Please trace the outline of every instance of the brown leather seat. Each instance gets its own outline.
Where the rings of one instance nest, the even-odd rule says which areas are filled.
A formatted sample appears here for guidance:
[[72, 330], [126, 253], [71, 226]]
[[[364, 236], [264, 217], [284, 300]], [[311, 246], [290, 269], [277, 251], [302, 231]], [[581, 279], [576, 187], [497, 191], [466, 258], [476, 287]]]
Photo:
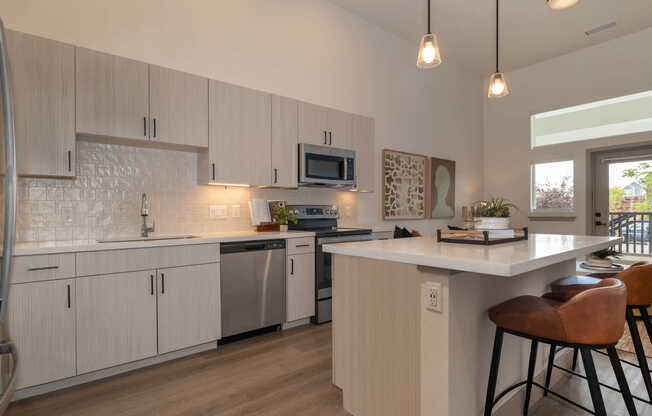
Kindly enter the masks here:
[[490, 309], [489, 317], [499, 327], [519, 333], [566, 343], [577, 344], [603, 345], [616, 343], [622, 336], [624, 329], [627, 292], [625, 285], [618, 279], [606, 279], [598, 282], [595, 287], [581, 292], [564, 303], [546, 297], [522, 296], [509, 300]]
[[[627, 305], [647, 305], [652, 303], [652, 264], [648, 264], [641, 262], [634, 264], [627, 269], [611, 277], [621, 280], [627, 286]], [[546, 298], [561, 301], [566, 301], [582, 291], [595, 287], [602, 279], [598, 277], [586, 276], [570, 276], [557, 280], [551, 284], [551, 293], [545, 295]]]

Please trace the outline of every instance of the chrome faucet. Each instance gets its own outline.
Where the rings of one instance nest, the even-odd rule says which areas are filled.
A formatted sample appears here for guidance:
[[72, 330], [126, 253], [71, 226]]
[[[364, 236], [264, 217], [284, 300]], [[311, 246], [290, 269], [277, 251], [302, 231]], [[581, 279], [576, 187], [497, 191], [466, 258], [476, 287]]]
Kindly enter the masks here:
[[141, 211], [140, 215], [141, 215], [143, 219], [143, 224], [141, 228], [141, 237], [147, 238], [149, 233], [155, 231], [155, 223], [153, 220], [151, 228], [147, 226], [147, 217], [149, 214], [149, 202], [146, 193], [142, 193]]

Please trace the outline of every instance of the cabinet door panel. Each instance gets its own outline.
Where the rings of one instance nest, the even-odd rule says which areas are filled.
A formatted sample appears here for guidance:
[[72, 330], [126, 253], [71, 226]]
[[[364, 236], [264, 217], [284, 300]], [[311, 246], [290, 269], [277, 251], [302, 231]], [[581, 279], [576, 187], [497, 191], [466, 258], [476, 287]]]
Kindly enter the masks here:
[[215, 183], [259, 185], [270, 185], [271, 160], [270, 156], [271, 144], [271, 95], [263, 92], [211, 80], [209, 89], [210, 101], [210, 141], [209, 145], [210, 163], [215, 163]]
[[353, 115], [337, 110], [328, 110], [329, 141], [330, 146], [348, 149], [353, 149], [353, 144], [351, 139], [352, 121]]
[[289, 322], [313, 316], [315, 313], [315, 262], [314, 253], [288, 256], [287, 273], [286, 297], [287, 301], [286, 307], [287, 321]]
[[76, 287], [77, 307], [77, 369], [80, 374], [142, 359], [156, 355], [157, 349], [156, 284], [153, 271], [144, 271], [82, 278], [78, 278]]
[[150, 136], [153, 140], [168, 143], [201, 147], [208, 147], [208, 79], [161, 67], [150, 65]]
[[147, 119], [149, 112], [149, 104], [148, 65], [144, 63], [82, 48], [76, 48], [76, 129], [77, 133], [132, 139], [147, 139], [149, 134], [147, 130]]
[[158, 336], [159, 354], [165, 353], [217, 340], [220, 335], [220, 297], [219, 266], [218, 262], [209, 264], [162, 269], [158, 270]]
[[[17, 370], [17, 388], [23, 388], [74, 376], [76, 372], [75, 353], [75, 281], [71, 279], [54, 281], [10, 285], [7, 315], [9, 331], [18, 353], [19, 359]], [[70, 290], [70, 304], [68, 300], [68, 290]]]
[[352, 140], [356, 154], [357, 189], [361, 191], [373, 192], [375, 188], [376, 165], [375, 146], [374, 119], [361, 116], [353, 116]]
[[298, 109], [298, 129], [299, 143], [306, 143], [320, 145], [328, 145], [328, 115], [329, 109], [305, 102], [300, 102]]
[[272, 96], [272, 144], [271, 148], [272, 160], [272, 173], [271, 182], [273, 186], [286, 187], [297, 187], [298, 175], [298, 132], [297, 128], [298, 104], [296, 100], [278, 96]]
[[[74, 47], [69, 45], [13, 31], [7, 31], [7, 40], [9, 60], [11, 67], [14, 104], [14, 118], [16, 138], [16, 159], [17, 173], [21, 175], [54, 176], [71, 177], [75, 175], [75, 109], [74, 80], [75, 72]], [[0, 162], [4, 166], [4, 146], [2, 146]], [[0, 129], [4, 122], [0, 119]]]

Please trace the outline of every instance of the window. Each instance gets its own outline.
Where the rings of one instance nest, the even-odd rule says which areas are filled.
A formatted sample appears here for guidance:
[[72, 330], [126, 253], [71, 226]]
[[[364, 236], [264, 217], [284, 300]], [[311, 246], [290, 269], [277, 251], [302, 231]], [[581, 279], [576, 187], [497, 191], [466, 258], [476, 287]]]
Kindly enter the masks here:
[[652, 131], [652, 91], [639, 93], [590, 103], [542, 113], [531, 116], [531, 144], [532, 148], [549, 145], [602, 138], [612, 136]]
[[532, 165], [531, 208], [532, 213], [551, 214], [572, 214], [574, 210], [574, 164], [572, 160], [556, 162], [536, 164]]

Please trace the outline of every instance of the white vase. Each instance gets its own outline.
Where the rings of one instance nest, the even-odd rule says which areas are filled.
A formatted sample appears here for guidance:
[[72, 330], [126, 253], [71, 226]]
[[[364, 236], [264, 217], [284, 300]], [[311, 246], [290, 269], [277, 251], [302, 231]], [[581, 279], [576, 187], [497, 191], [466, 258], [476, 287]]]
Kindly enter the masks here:
[[495, 230], [510, 229], [510, 217], [475, 217], [474, 220], [476, 229], [491, 230]]
[[287, 232], [288, 230], [288, 224], [281, 224], [280, 227], [280, 232]]

